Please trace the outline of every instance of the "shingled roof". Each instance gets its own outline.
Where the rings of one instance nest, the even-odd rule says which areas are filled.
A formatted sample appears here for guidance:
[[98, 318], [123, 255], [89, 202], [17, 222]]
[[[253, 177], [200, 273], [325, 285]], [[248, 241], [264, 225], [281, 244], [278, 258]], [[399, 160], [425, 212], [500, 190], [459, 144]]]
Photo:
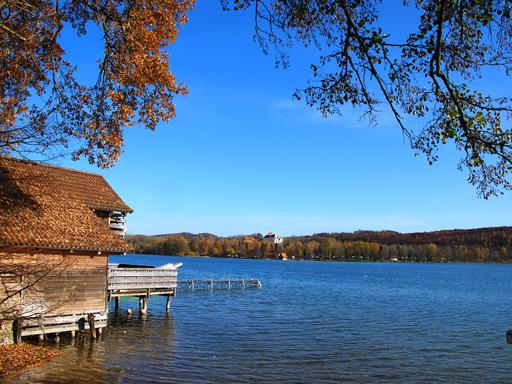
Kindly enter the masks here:
[[51, 249], [60, 249], [98, 251], [116, 253], [125, 252], [129, 249], [125, 241], [111, 230], [105, 221], [97, 216], [92, 210], [132, 212], [131, 208], [127, 206], [113, 190], [101, 175], [89, 173], [22, 160], [0, 157], [0, 247], [14, 246], [33, 247]]

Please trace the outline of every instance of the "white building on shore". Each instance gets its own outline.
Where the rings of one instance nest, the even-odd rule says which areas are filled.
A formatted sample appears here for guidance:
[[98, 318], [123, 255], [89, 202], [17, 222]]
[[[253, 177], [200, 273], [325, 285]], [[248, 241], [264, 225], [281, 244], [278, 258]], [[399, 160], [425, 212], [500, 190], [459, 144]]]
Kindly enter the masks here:
[[269, 243], [273, 245], [278, 245], [282, 243], [283, 242], [283, 238], [278, 236], [275, 234], [271, 232], [268, 232], [268, 234], [264, 236], [263, 241]]

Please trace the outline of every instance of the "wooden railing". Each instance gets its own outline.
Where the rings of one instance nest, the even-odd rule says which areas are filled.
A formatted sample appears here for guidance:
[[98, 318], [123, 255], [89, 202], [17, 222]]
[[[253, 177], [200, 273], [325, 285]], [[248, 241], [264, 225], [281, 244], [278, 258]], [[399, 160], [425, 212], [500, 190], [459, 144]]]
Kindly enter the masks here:
[[118, 265], [109, 265], [108, 272], [108, 288], [109, 292], [116, 291], [134, 291], [147, 290], [170, 289], [175, 289], [177, 285], [177, 276], [178, 274], [177, 267], [168, 265], [157, 268], [119, 268]]

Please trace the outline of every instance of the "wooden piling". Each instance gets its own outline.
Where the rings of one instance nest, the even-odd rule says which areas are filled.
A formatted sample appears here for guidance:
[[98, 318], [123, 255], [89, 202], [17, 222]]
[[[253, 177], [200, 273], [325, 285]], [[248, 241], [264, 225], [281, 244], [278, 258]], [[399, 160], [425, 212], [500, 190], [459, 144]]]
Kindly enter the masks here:
[[166, 298], [166, 311], [169, 311], [170, 310], [171, 302], [171, 295], [167, 295]]
[[95, 339], [96, 338], [95, 327], [95, 318], [93, 313], [89, 313], [87, 316], [87, 318], [89, 326], [89, 332], [91, 339]]
[[16, 344], [20, 344], [21, 342], [22, 337], [23, 319], [21, 318], [19, 318], [15, 320], [13, 326], [13, 331], [14, 341]]
[[117, 295], [114, 300], [115, 304], [115, 311], [118, 311], [119, 307], [119, 298]]
[[140, 297], [139, 300], [139, 309], [141, 314], [146, 314], [147, 312], [147, 298], [145, 297]]

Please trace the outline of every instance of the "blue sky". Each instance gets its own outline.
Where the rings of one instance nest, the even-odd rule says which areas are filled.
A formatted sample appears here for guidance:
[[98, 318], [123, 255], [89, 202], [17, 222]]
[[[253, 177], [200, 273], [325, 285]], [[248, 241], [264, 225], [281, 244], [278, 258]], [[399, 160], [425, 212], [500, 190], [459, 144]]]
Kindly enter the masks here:
[[[304, 234], [327, 231], [353, 231], [358, 229], [414, 231], [508, 225], [512, 194], [486, 200], [477, 198], [474, 188], [467, 183], [465, 174], [457, 170], [458, 154], [448, 146], [441, 149], [441, 161], [430, 167], [424, 157], [416, 157], [387, 113], [381, 113], [378, 127], [368, 127], [366, 121], [360, 121], [358, 112], [349, 107], [341, 117], [322, 118], [318, 112], [292, 99], [292, 91], [305, 85], [318, 52], [297, 47], [291, 51], [291, 67], [285, 70], [275, 68], [273, 56], [265, 56], [252, 40], [253, 14], [221, 12], [219, 2], [199, 0], [175, 45], [170, 47], [172, 69], [178, 79], [189, 86], [190, 94], [176, 99], [177, 118], [152, 132], [136, 126], [127, 128], [125, 152], [116, 166], [108, 170], [100, 170], [82, 161], [59, 160], [57, 164], [103, 174], [120, 195], [136, 212], [129, 217], [129, 232], [148, 234], [179, 232], [209, 232], [225, 235], [272, 231], [283, 235]], [[68, 33], [63, 44], [71, 60], [78, 64], [78, 75], [86, 80], [95, 77], [97, 55], [101, 48], [98, 36], [92, 32], [78, 41]], [[398, 16], [385, 8], [384, 19], [391, 29], [402, 27], [410, 10]]]

